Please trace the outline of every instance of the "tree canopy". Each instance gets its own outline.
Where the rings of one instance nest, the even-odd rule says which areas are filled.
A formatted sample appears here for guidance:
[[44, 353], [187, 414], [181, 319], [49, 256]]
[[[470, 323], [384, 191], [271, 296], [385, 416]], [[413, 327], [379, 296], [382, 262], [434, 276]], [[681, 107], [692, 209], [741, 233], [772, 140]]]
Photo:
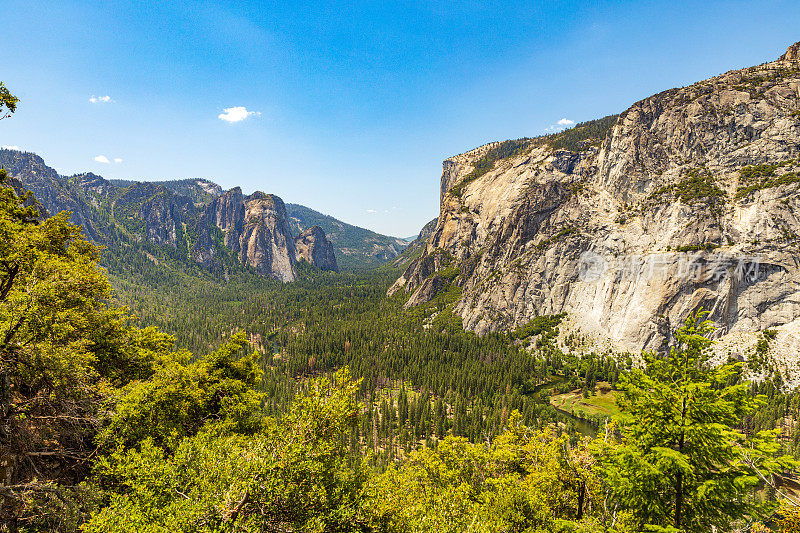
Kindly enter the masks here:
[[[617, 354], [584, 353], [580, 358], [555, 344], [563, 315], [540, 317], [515, 331], [478, 336], [465, 331], [451, 307], [458, 295], [456, 266], [446, 288], [424, 306], [404, 310], [402, 296], [384, 297], [393, 269], [342, 275], [301, 267], [301, 280], [290, 287], [240, 273], [224, 281], [144, 259], [130, 250], [110, 259], [118, 297], [137, 306], [139, 319], [117, 304], [99, 250], [63, 212], [44, 219], [33, 196], [0, 168], [0, 531], [126, 531], [485, 532], [590, 532], [764, 530], [767, 516], [780, 531], [797, 531], [798, 506], [778, 492], [777, 476], [796, 468], [797, 430], [779, 438], [778, 420], [800, 419], [800, 396], [782, 392], [780, 375], [767, 372], [758, 384], [745, 381], [745, 363], [710, 364], [711, 324], [697, 311], [674, 333], [675, 343], [667, 355], [643, 354], [643, 366]], [[583, 418], [592, 435], [578, 433], [575, 413], [560, 412], [549, 397], [562, 391], [590, 401], [601, 385], [613, 392], [623, 413], [614, 419]], [[15, 111], [17, 100], [0, 84], [6, 117]], [[181, 340], [152, 327], [153, 322], [165, 326]], [[191, 343], [201, 348], [195, 354], [178, 346]], [[758, 346], [768, 351], [768, 334]]]
[[16, 110], [19, 99], [13, 95], [11, 93], [5, 86], [4, 83], [0, 82], [0, 120], [10, 117]]

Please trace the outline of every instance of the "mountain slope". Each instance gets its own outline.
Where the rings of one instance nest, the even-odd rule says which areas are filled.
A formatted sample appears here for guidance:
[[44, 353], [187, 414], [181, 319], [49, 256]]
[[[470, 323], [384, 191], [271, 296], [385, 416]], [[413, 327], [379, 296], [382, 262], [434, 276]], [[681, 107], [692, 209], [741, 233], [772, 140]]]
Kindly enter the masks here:
[[338, 265], [336, 259], [333, 244], [327, 239], [323, 230], [318, 226], [313, 226], [299, 233], [294, 240], [294, 244], [296, 251], [296, 257], [298, 261], [302, 260], [310, 264], [315, 265], [324, 270], [338, 271]]
[[[223, 189], [217, 184], [208, 180], [197, 178], [189, 178], [185, 179], [149, 182], [164, 187], [179, 195], [189, 197], [195, 204], [202, 205], [209, 203], [215, 198], [223, 194]], [[128, 187], [138, 182], [132, 180], [112, 179], [110, 182], [115, 185], [122, 187]]]
[[411, 240], [410, 244], [396, 257], [392, 264], [397, 267], [406, 267], [412, 261], [421, 256], [428, 240], [433, 234], [438, 224], [438, 217], [430, 221], [422, 228], [417, 236]]
[[[335, 218], [298, 204], [285, 204], [290, 220], [292, 234], [299, 236], [303, 231], [315, 226], [319, 226], [333, 245], [338, 265], [346, 269], [374, 268], [397, 256], [408, 244], [407, 240], [383, 235], [341, 221]], [[208, 204], [224, 192], [220, 186], [208, 180], [193, 178], [188, 179], [153, 182], [152, 183], [165, 187], [177, 194], [190, 197], [197, 206]], [[127, 180], [109, 180], [115, 184], [121, 186], [129, 186], [137, 182]]]
[[664, 349], [671, 341], [669, 332], [694, 309], [703, 306], [719, 327], [718, 351], [745, 357], [754, 351], [761, 330], [777, 328], [772, 354], [784, 371], [797, 360], [795, 347], [800, 345], [800, 265], [797, 261], [800, 239], [800, 67], [794, 45], [781, 60], [724, 74], [683, 88], [671, 89], [636, 103], [620, 115], [582, 124], [559, 135], [488, 144], [445, 161], [442, 168], [440, 217], [421, 257], [415, 260], [389, 292], [408, 291], [410, 306], [426, 301], [452, 282], [463, 291], [454, 309], [467, 328], [480, 333], [520, 327], [537, 316], [568, 312], [568, 328], [605, 345], [626, 349]]
[[[286, 282], [295, 280], [297, 256], [292, 232], [283, 201], [276, 196], [258, 192], [245, 197], [239, 187], [223, 193], [218, 186], [205, 180], [187, 180], [163, 183], [119, 181], [115, 183], [90, 173], [64, 177], [48, 167], [36, 154], [0, 149], [0, 164], [34, 193], [49, 214], [70, 210], [72, 221], [83, 226], [88, 237], [109, 250], [104, 256], [104, 264], [118, 273], [142, 266], [143, 257], [154, 263], [171, 263], [177, 268], [190, 270], [199, 265], [220, 275], [226, 275], [232, 270], [248, 269]], [[322, 233], [316, 237], [321, 250], [327, 241]]]
[[294, 231], [297, 235], [304, 229], [314, 226], [319, 226], [334, 246], [337, 260], [340, 267], [344, 269], [363, 268], [374, 268], [397, 256], [408, 244], [405, 240], [376, 233], [366, 229], [348, 224], [304, 206], [290, 203], [286, 207]]

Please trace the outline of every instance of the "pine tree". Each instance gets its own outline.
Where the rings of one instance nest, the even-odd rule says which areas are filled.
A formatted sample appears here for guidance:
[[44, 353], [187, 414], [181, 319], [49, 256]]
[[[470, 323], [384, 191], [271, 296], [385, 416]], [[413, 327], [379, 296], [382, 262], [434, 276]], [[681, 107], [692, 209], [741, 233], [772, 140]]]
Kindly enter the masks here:
[[792, 464], [787, 457], [776, 457], [775, 433], [762, 433], [749, 438], [735, 428], [746, 414], [752, 413], [761, 400], [750, 395], [747, 384], [739, 380], [743, 364], [733, 363], [713, 367], [708, 363], [709, 334], [713, 329], [712, 322], [703, 319], [706, 314], [698, 310], [675, 333], [676, 345], [665, 358], [646, 355], [646, 368], [634, 370], [622, 379], [624, 394], [621, 406], [628, 415], [629, 424], [622, 430], [627, 443], [607, 464], [606, 473], [614, 494], [622, 506], [633, 510], [643, 529], [669, 531], [668, 523], [678, 531], [710, 531], [714, 527], [727, 531], [733, 519], [758, 514], [764, 507], [748, 497], [764, 476]]

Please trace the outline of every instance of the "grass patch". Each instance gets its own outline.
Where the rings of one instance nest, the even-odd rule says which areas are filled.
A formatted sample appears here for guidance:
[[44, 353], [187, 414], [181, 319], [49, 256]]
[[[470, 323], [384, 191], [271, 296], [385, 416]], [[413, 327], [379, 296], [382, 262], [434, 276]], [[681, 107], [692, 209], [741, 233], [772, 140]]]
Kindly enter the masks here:
[[559, 409], [584, 418], [603, 417], [609, 417], [615, 420], [620, 420], [623, 415], [617, 404], [617, 399], [621, 394], [621, 392], [611, 390], [599, 383], [595, 390], [596, 394], [588, 398], [584, 398], [580, 389], [551, 397], [550, 404]]

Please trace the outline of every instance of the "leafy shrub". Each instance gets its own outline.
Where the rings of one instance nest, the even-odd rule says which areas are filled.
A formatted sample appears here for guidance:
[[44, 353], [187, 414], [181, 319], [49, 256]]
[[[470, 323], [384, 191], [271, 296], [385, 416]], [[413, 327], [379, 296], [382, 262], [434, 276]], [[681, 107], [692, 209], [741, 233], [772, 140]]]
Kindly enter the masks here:
[[745, 183], [739, 186], [735, 195], [736, 200], [742, 198], [753, 192], [763, 189], [776, 187], [782, 185], [800, 182], [800, 175], [796, 172], [786, 172], [782, 174], [776, 174], [777, 170], [792, 164], [794, 160], [787, 160], [776, 163], [767, 163], [756, 165], [748, 165], [739, 170], [740, 180]]
[[512, 337], [519, 339], [523, 339], [544, 333], [549, 334], [554, 334], [556, 328], [566, 316], [566, 313], [552, 315], [543, 315], [535, 318], [523, 326], [519, 328], [512, 333]]
[[720, 244], [706, 242], [700, 244], [679, 246], [675, 248], [675, 252], [689, 252], [705, 250], [706, 251], [715, 249], [720, 247]]
[[668, 194], [678, 199], [683, 203], [688, 205], [699, 204], [703, 204], [714, 209], [718, 208], [727, 196], [726, 192], [717, 186], [713, 176], [706, 167], [690, 169], [684, 179], [678, 183], [660, 188], [651, 195], [651, 199]]

